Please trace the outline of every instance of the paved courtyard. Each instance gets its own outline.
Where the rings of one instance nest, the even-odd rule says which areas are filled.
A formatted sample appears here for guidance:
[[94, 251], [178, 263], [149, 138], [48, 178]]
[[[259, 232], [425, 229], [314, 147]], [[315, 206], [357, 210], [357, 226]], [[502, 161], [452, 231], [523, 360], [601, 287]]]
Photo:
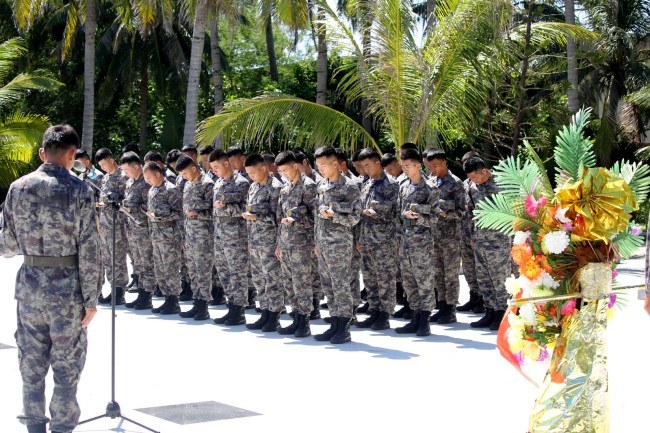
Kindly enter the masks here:
[[[352, 330], [353, 343], [336, 346], [311, 339], [298, 339], [237, 327], [231, 328], [174, 317], [162, 317], [117, 307], [117, 359], [116, 400], [121, 406], [123, 415], [165, 433], [259, 432], [299, 431], [313, 433], [362, 431], [375, 433], [415, 431], [524, 433], [527, 429], [527, 416], [538, 391], [501, 358], [495, 346], [496, 332], [470, 329], [469, 324], [477, 315], [458, 313], [459, 323], [447, 326], [433, 326], [430, 337], [399, 336], [393, 331]], [[640, 293], [633, 291], [626, 296], [627, 308], [618, 312], [609, 329], [611, 433], [650, 432], [646, 410], [650, 380], [647, 363], [650, 358], [650, 319], [643, 310]], [[15, 324], [14, 277], [23, 257], [0, 260], [0, 431], [11, 433], [25, 431], [15, 418], [21, 408], [21, 384], [14, 338]], [[102, 414], [111, 398], [110, 363], [110, 309], [102, 306], [89, 329], [89, 354], [78, 392], [83, 419]], [[147, 432], [143, 427], [117, 419], [104, 418], [78, 427], [75, 432]], [[621, 284], [643, 284], [643, 258], [640, 254], [619, 267]], [[329, 326], [321, 320], [312, 323], [312, 333], [322, 332]], [[224, 313], [224, 307], [209, 307], [213, 318]], [[537, 368], [532, 375], [541, 381], [544, 369]], [[255, 320], [258, 314], [247, 310], [247, 321]], [[462, 294], [467, 297], [467, 287], [461, 275]], [[393, 329], [405, 321], [391, 319]], [[288, 325], [290, 318], [284, 314], [281, 322]], [[53, 387], [49, 377], [48, 393]]]

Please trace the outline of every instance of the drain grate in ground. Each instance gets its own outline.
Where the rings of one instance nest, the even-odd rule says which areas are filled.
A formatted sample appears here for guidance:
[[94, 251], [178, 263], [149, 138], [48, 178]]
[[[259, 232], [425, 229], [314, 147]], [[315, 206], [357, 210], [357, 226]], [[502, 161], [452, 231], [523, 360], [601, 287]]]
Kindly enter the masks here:
[[216, 421], [221, 420], [239, 418], [262, 415], [257, 413], [240, 408], [212, 401], [201, 402], [155, 407], [136, 409], [139, 411], [149, 415], [182, 425]]

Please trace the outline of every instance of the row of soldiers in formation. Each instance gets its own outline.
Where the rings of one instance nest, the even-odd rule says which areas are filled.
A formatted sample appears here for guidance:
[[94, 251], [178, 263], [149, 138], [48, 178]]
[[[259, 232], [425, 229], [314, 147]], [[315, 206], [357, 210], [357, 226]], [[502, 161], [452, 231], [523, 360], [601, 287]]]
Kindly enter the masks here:
[[[462, 181], [449, 170], [445, 153], [433, 148], [421, 153], [415, 144], [407, 143], [400, 148], [400, 158], [368, 148], [354, 153], [352, 163], [359, 176], [348, 171], [346, 153], [328, 146], [316, 149], [314, 170], [303, 150], [246, 155], [238, 146], [225, 150], [187, 146], [169, 153], [165, 161], [155, 150], [144, 155], [144, 166], [138, 154], [126, 148], [118, 162], [109, 149], [100, 149], [94, 157], [104, 174], [94, 168], [86, 151], [78, 150], [76, 157], [89, 169], [79, 176], [96, 186], [102, 259], [107, 278], [111, 279], [113, 214], [116, 228], [114, 291], [117, 305], [125, 303], [124, 290], [128, 282], [127, 251], [132, 260], [138, 297], [126, 307], [199, 320], [210, 319], [208, 306], [227, 302], [229, 312], [213, 321], [228, 326], [245, 325], [249, 328], [301, 337], [311, 336], [310, 321], [319, 318], [320, 299], [327, 298], [330, 328], [314, 338], [336, 344], [351, 341], [350, 324], [379, 331], [390, 328], [389, 318], [399, 298], [404, 297], [404, 307], [392, 315], [411, 320], [394, 331], [401, 334], [430, 335], [430, 323], [447, 324], [456, 322], [456, 311], [473, 311], [485, 315], [471, 327], [497, 329], [506, 309], [507, 299], [504, 282], [511, 271], [510, 239], [496, 231], [475, 227], [471, 218], [475, 203], [499, 191], [488, 168], [474, 151], [462, 157], [467, 180]], [[470, 289], [470, 302], [458, 307], [460, 262]], [[246, 324], [245, 309], [258, 301], [259, 320]], [[279, 318], [287, 303], [292, 309], [293, 322], [282, 328]], [[162, 305], [152, 309], [152, 295], [158, 289], [166, 299]], [[191, 310], [182, 312], [178, 301], [194, 299]], [[367, 302], [362, 308], [359, 276], [361, 271]], [[358, 312], [368, 313], [366, 320], [355, 320]], [[109, 202], [121, 204], [116, 214]], [[100, 297], [100, 303], [111, 302], [110, 296]]]

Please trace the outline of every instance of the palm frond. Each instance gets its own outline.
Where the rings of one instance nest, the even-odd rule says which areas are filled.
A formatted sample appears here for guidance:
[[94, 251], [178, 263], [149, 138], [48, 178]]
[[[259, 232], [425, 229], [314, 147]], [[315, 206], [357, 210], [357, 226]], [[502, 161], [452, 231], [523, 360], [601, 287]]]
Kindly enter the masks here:
[[293, 30], [298, 30], [308, 28], [309, 15], [306, 1], [284, 0], [276, 0], [275, 5], [275, 11], [281, 22]]
[[[568, 37], [577, 41], [586, 42], [595, 41], [598, 35], [594, 32], [580, 26], [557, 22], [539, 22], [531, 24], [531, 33], [530, 42], [532, 47], [537, 48], [548, 46], [552, 44], [566, 45]], [[510, 36], [512, 40], [521, 44], [525, 44], [526, 30], [526, 25], [522, 25], [513, 30]]]
[[526, 196], [535, 192], [538, 188], [539, 180], [539, 172], [537, 166], [531, 161], [522, 162], [520, 158], [510, 156], [504, 160], [501, 160], [497, 166], [493, 169], [495, 181], [500, 187], [500, 193], [506, 196], [512, 197], [511, 200], [522, 199]]
[[628, 95], [628, 100], [633, 103], [643, 108], [650, 109], [650, 86], [646, 86], [646, 87]]
[[253, 99], [238, 100], [227, 104], [223, 111], [202, 121], [197, 135], [197, 142], [201, 145], [211, 144], [218, 136], [223, 134], [224, 143], [237, 142], [256, 147], [265, 146], [268, 141], [275, 138], [288, 145], [312, 148], [329, 145], [352, 149], [364, 147], [378, 147], [373, 138], [363, 127], [342, 113], [322, 105], [285, 95], [266, 95]]
[[68, 59], [71, 56], [76, 34], [78, 29], [79, 21], [79, 11], [77, 2], [71, 1], [66, 5], [67, 11], [67, 15], [62, 46], [62, 60]]
[[518, 230], [526, 230], [532, 227], [536, 227], [541, 228], [540, 224], [528, 218], [525, 212], [523, 200], [512, 200], [512, 197], [499, 193], [480, 201], [473, 212], [476, 225], [481, 228], [496, 230], [508, 235], [512, 235]]
[[17, 100], [21, 98], [30, 91], [35, 90], [53, 90], [63, 85], [59, 82], [45, 75], [19, 74], [12, 79], [9, 83], [0, 88], [0, 107], [11, 101]]
[[27, 50], [21, 38], [12, 38], [0, 44], [0, 84], [4, 82], [13, 69], [16, 62], [21, 56], [27, 52]]
[[575, 180], [580, 178], [582, 168], [591, 168], [595, 166], [596, 160], [593, 150], [593, 141], [583, 136], [584, 129], [588, 122], [591, 109], [580, 109], [573, 117], [569, 126], [564, 126], [558, 134], [556, 141], [557, 145], [554, 151], [554, 157], [556, 164], [556, 186], [560, 186], [569, 180]]
[[28, 168], [36, 149], [40, 143], [44, 132], [48, 126], [48, 120], [46, 117], [18, 112], [14, 112], [0, 120], [0, 188], [7, 188], [9, 184], [25, 173]]
[[650, 192], [650, 166], [640, 163], [631, 163], [624, 160], [613, 164], [611, 171], [619, 175], [627, 182], [634, 194], [637, 202], [639, 205], [647, 199]]
[[[621, 260], [626, 260], [633, 256], [644, 243], [644, 238], [641, 236], [634, 236], [628, 230], [620, 233], [612, 240], [612, 244], [616, 245]], [[630, 224], [631, 227], [634, 224]]]
[[537, 166], [539, 177], [544, 195], [549, 199], [554, 196], [554, 191], [551, 183], [547, 173], [544, 164], [537, 153], [528, 141], [524, 139], [523, 143], [526, 150], [525, 155]]

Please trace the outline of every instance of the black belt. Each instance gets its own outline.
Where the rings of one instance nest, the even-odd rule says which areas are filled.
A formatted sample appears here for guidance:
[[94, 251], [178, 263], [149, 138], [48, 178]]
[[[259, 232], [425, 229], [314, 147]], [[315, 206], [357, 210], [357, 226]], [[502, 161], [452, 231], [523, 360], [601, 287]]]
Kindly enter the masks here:
[[24, 263], [26, 266], [39, 267], [76, 267], [78, 263], [78, 255], [66, 256], [34, 256], [24, 255]]
[[218, 216], [217, 219], [220, 223], [231, 223], [243, 221], [243, 217], [231, 216]]
[[151, 224], [156, 227], [170, 227], [176, 225], [176, 221], [150, 221], [150, 225]]

